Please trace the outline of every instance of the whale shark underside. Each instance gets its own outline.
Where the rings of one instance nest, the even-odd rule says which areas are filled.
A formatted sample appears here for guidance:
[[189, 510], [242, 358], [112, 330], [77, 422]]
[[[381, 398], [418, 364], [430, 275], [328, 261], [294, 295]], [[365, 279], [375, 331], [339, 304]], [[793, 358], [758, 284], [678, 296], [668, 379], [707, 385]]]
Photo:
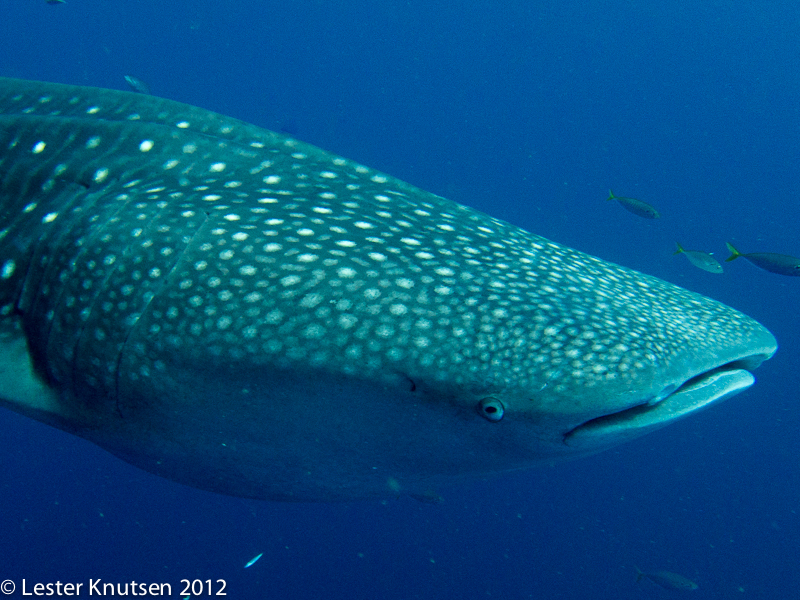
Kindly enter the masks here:
[[752, 385], [752, 370], [776, 351], [775, 338], [754, 320], [719, 303], [657, 279], [578, 252], [299, 141], [198, 108], [141, 94], [0, 78], [0, 397], [6, 407], [88, 439], [142, 469], [200, 488], [243, 497], [289, 500], [329, 500], [423, 493], [454, 480], [515, 469], [597, 451], [656, 428]]

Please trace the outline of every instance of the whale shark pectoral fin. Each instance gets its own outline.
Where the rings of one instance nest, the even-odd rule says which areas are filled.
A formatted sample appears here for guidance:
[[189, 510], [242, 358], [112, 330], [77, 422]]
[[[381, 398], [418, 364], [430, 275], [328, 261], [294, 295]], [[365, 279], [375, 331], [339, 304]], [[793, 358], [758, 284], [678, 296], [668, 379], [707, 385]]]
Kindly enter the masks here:
[[36, 372], [26, 339], [19, 326], [4, 327], [0, 328], [0, 402], [4, 401], [14, 405], [14, 410], [47, 422], [57, 421], [66, 416], [58, 399], [58, 394], [50, 387], [42, 376]]

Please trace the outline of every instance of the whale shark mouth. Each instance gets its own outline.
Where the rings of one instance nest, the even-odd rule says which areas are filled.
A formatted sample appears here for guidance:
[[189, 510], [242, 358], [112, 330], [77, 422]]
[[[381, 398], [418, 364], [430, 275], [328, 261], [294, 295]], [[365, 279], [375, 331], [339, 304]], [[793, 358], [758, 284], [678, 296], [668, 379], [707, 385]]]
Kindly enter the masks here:
[[755, 378], [751, 372], [773, 353], [758, 353], [729, 362], [698, 374], [688, 379], [679, 386], [667, 389], [654, 400], [650, 400], [625, 409], [588, 420], [564, 434], [564, 443], [571, 447], [593, 447], [613, 445], [638, 437], [696, 411], [726, 399], [743, 391], [755, 383]]

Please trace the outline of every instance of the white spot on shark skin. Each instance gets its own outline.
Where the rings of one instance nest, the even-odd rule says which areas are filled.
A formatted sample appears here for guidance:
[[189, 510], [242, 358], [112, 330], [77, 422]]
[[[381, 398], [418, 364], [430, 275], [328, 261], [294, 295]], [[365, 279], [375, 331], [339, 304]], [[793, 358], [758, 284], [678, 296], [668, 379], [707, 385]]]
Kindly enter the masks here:
[[379, 337], [385, 339], [389, 339], [394, 335], [395, 331], [394, 327], [387, 324], [383, 324], [378, 326], [375, 330], [375, 334]]
[[217, 173], [221, 172], [225, 170], [227, 165], [223, 162], [218, 162], [211, 164], [209, 167], [209, 171], [212, 172]]
[[43, 141], [38, 141], [33, 147], [31, 151], [35, 154], [39, 154], [43, 152], [44, 151], [46, 147], [46, 143]]
[[338, 322], [340, 326], [344, 329], [349, 329], [356, 325], [358, 321], [357, 317], [353, 315], [349, 314], [344, 314], [339, 317]]
[[13, 276], [16, 268], [16, 264], [14, 260], [9, 259], [4, 263], [0, 272], [0, 276], [3, 279], [8, 279]]
[[300, 302], [300, 306], [304, 308], [313, 308], [320, 304], [324, 299], [324, 295], [316, 293], [306, 295]]
[[323, 337], [326, 333], [326, 329], [322, 325], [314, 323], [307, 326], [301, 334], [308, 339], [319, 339]]
[[154, 143], [153, 141], [148, 139], [149, 140], [143, 140], [139, 145], [139, 149], [140, 151], [145, 153], [150, 151], [154, 147]]
[[406, 305], [397, 303], [399, 304], [394, 304], [389, 307], [390, 313], [396, 316], [401, 316], [407, 313], [408, 309]]
[[109, 174], [109, 170], [106, 168], [100, 168], [94, 173], [93, 180], [97, 183], [101, 183], [106, 180]]
[[301, 281], [302, 281], [301, 277], [294, 275], [290, 275], [284, 277], [279, 280], [282, 285], [287, 287], [295, 285]]
[[277, 309], [274, 309], [268, 313], [265, 317], [265, 322], [271, 324], [278, 324], [282, 322], [283, 318], [283, 312]]

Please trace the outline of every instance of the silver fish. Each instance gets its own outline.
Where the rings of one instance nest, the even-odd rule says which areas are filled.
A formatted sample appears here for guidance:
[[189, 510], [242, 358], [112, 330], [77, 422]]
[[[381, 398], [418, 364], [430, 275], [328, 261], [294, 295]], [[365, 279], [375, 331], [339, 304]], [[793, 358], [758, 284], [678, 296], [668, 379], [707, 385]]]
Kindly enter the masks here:
[[150, 94], [151, 92], [148, 84], [136, 77], [129, 75], [125, 75], [124, 78], [126, 82], [133, 91], [138, 92], [144, 94]]
[[660, 213], [651, 205], [643, 201], [634, 198], [617, 196], [613, 194], [612, 190], [609, 190], [609, 196], [606, 201], [615, 200], [624, 208], [630, 212], [642, 218], [655, 219], [660, 218]]
[[654, 583], [667, 590], [684, 591], [692, 591], [698, 589], [699, 586], [693, 581], [679, 574], [669, 571], [663, 570], [648, 572], [644, 572], [636, 568], [637, 572], [637, 577], [636, 581], [639, 582], [643, 579], [648, 579]]
[[657, 279], [575, 251], [312, 146], [202, 109], [130, 92], [0, 79], [0, 365], [0, 399], [10, 408], [83, 437], [143, 469], [200, 488], [245, 497], [290, 500], [328, 500], [424, 493], [453, 481], [596, 452], [665, 425], [683, 415], [751, 386], [752, 370], [776, 351], [775, 338], [754, 320], [719, 303]]
[[263, 555], [263, 553], [260, 553], [248, 561], [244, 566], [245, 569], [250, 567], [256, 563]]
[[696, 267], [711, 273], [718, 274], [723, 273], [723, 269], [720, 263], [710, 254], [705, 252], [692, 250], [685, 250], [680, 244], [676, 242], [677, 250], [674, 254], [681, 254], [685, 255], [689, 262]]

